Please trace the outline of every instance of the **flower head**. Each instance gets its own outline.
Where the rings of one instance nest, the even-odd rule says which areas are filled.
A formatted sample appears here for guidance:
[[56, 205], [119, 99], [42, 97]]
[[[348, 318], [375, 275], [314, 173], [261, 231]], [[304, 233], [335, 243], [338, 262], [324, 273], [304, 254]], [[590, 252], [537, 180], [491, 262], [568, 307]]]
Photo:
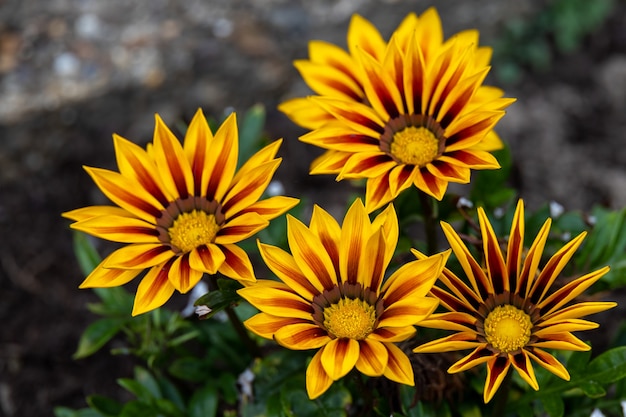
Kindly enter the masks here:
[[307, 98], [296, 98], [282, 104], [279, 108], [296, 123], [313, 131], [301, 137], [302, 141], [328, 150], [311, 165], [311, 174], [337, 174], [337, 180], [366, 178], [366, 207], [369, 213], [396, 198], [400, 192], [412, 185], [438, 199], [442, 198], [449, 182], [469, 183], [471, 169], [499, 169], [499, 163], [490, 152], [503, 145], [492, 129], [513, 100], [502, 97], [501, 89], [481, 85], [490, 67], [491, 48], [478, 47], [478, 32], [474, 30], [463, 31], [444, 42], [440, 18], [433, 7], [420, 16], [409, 14], [386, 43], [372, 24], [358, 15], [353, 16], [347, 36], [348, 52], [334, 45], [315, 40], [309, 44], [309, 59], [294, 62], [305, 82], [318, 94]]
[[218, 272], [235, 280], [256, 281], [249, 256], [235, 244], [253, 235], [268, 225], [270, 220], [282, 214], [298, 203], [297, 199], [280, 196], [259, 200], [281, 161], [275, 157], [281, 141], [275, 141], [254, 155], [237, 172], [238, 136], [235, 113], [228, 117], [214, 136], [199, 109], [189, 126], [182, 146], [157, 114], [153, 141], [146, 150], [119, 136], [113, 135], [119, 172], [96, 168], [85, 168], [100, 189], [116, 206], [92, 206], [67, 212], [64, 216], [75, 221], [70, 227], [98, 237], [127, 244], [109, 255], [81, 284], [81, 288], [118, 286], [127, 283], [143, 271], [148, 270], [138, 287], [132, 315], [143, 313], [163, 305], [176, 290], [184, 294], [198, 283], [204, 273], [213, 274]]
[[259, 309], [260, 313], [245, 322], [246, 327], [261, 337], [275, 340], [286, 348], [299, 350], [319, 349], [309, 365], [306, 374], [307, 391], [310, 398], [316, 398], [327, 390], [332, 383], [345, 375], [356, 366], [357, 370], [369, 376], [385, 376], [394, 381], [414, 386], [413, 372], [408, 357], [394, 343], [406, 340], [415, 333], [414, 325], [429, 315], [437, 307], [437, 300], [426, 296], [443, 267], [448, 253], [410, 262], [398, 269], [383, 283], [384, 276], [398, 241], [398, 223], [393, 207], [389, 206], [371, 222], [360, 199], [356, 201], [349, 210], [341, 227], [328, 213], [315, 206], [309, 228], [293, 217], [288, 216], [288, 240], [291, 254], [273, 246], [259, 244], [263, 260], [281, 281], [261, 280], [250, 286], [239, 290], [240, 295]]
[[531, 360], [563, 379], [569, 380], [569, 373], [559, 361], [544, 349], [556, 349], [578, 351], [589, 350], [589, 346], [574, 336], [572, 332], [597, 328], [596, 323], [581, 319], [581, 317], [606, 310], [615, 306], [613, 302], [583, 302], [567, 305], [610, 270], [605, 267], [575, 279], [557, 288], [552, 287], [572, 256], [584, 239], [585, 233], [579, 235], [554, 254], [543, 267], [539, 266], [550, 228], [551, 220], [545, 222], [528, 251], [524, 252], [524, 206], [520, 199], [515, 212], [505, 257], [502, 253], [496, 236], [483, 209], [479, 208], [479, 219], [485, 257], [486, 271], [482, 268], [450, 225], [442, 223], [443, 230], [468, 280], [469, 285], [446, 268], [431, 292], [449, 312], [434, 314], [419, 324], [422, 326], [457, 331], [452, 335], [420, 345], [413, 351], [423, 353], [472, 349], [474, 350], [451, 366], [447, 372], [457, 373], [483, 363], [487, 363], [487, 377], [484, 390], [484, 401], [488, 402], [493, 396], [512, 365], [522, 378], [535, 390], [539, 389]]

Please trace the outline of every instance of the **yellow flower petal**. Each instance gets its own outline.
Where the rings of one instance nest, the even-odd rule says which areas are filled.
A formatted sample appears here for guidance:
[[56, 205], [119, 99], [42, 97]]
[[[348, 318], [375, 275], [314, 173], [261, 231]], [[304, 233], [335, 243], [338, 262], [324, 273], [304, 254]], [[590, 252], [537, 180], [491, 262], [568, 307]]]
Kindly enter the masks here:
[[388, 351], [388, 357], [387, 366], [384, 373], [385, 377], [393, 381], [410, 386], [415, 386], [413, 369], [409, 359], [403, 351], [395, 345], [391, 343], [384, 343], [384, 344]]
[[366, 340], [359, 341], [360, 349], [359, 357], [355, 365], [358, 370], [362, 373], [369, 376], [374, 377], [382, 376], [387, 366], [388, 356], [389, 356], [388, 351], [384, 344], [380, 342], [366, 339]]
[[309, 364], [306, 371], [306, 388], [309, 399], [313, 400], [323, 394], [332, 385], [333, 381], [327, 374], [322, 365], [321, 357], [323, 353], [323, 350], [319, 350], [315, 355]]
[[141, 281], [137, 289], [132, 314], [134, 316], [147, 312], [160, 307], [168, 301], [175, 289], [168, 279], [169, 267], [157, 266], [150, 269], [146, 275]]
[[327, 333], [317, 325], [310, 322], [304, 323], [296, 323], [283, 326], [274, 333], [274, 339], [281, 345], [290, 349], [297, 350], [304, 350], [321, 348], [330, 342], [331, 340]]
[[240, 289], [236, 292], [261, 311], [279, 317], [288, 317], [306, 319], [312, 319], [312, 306], [299, 296], [294, 293], [284, 284], [275, 281], [263, 280], [258, 280], [254, 285]]
[[322, 365], [328, 376], [335, 381], [344, 376], [354, 367], [359, 357], [360, 350], [358, 341], [351, 339], [333, 339], [321, 349], [321, 358]]

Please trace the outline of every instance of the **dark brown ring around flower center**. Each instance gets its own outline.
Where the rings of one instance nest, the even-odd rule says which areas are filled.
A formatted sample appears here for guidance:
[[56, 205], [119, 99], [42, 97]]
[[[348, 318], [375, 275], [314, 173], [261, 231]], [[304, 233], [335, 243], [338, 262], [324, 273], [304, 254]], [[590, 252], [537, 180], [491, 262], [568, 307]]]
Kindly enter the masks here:
[[215, 221], [218, 226], [222, 226], [225, 222], [225, 217], [222, 211], [222, 205], [218, 202], [214, 200], [210, 201], [203, 197], [191, 196], [184, 199], [178, 199], [171, 202], [165, 209], [161, 211], [161, 216], [156, 219], [156, 228], [159, 233], [158, 238], [163, 243], [172, 246], [169, 233], [170, 229], [180, 214], [193, 212], [194, 210], [204, 212], [215, 217]]
[[[491, 295], [479, 306], [476, 324], [477, 338], [481, 343], [487, 343], [484, 326], [485, 320], [496, 307], [506, 305], [510, 305], [517, 308], [527, 314], [530, 318], [531, 323], [536, 326], [541, 317], [540, 309], [538, 308], [527, 299], [523, 298], [518, 294], [506, 292], [501, 294]], [[537, 338], [533, 333], [535, 327], [532, 328], [529, 343], [535, 342]], [[494, 350], [494, 353], [501, 353], [499, 352]], [[487, 347], [491, 349], [489, 343]], [[504, 352], [502, 355], [506, 355]]]
[[[324, 291], [313, 298], [312, 306], [314, 311], [312, 315], [315, 323], [322, 328], [326, 329], [324, 325], [324, 309], [339, 302], [342, 298], [353, 299], [358, 299], [362, 300], [368, 304], [375, 307], [376, 315], [377, 318], [381, 316], [384, 310], [384, 302], [383, 298], [378, 296], [375, 291], [369, 288], [365, 288], [359, 283], [352, 284], [347, 282], [343, 282], [329, 290]], [[374, 328], [376, 327], [378, 320], [375, 321]]]
[[395, 134], [403, 130], [408, 127], [423, 127], [429, 130], [439, 142], [438, 156], [442, 155], [445, 148], [446, 137], [444, 135], [444, 130], [438, 122], [434, 120], [431, 116], [418, 114], [402, 114], [389, 120], [386, 124], [383, 132], [380, 137], [380, 149], [398, 162], [401, 163], [391, 152], [391, 144]]

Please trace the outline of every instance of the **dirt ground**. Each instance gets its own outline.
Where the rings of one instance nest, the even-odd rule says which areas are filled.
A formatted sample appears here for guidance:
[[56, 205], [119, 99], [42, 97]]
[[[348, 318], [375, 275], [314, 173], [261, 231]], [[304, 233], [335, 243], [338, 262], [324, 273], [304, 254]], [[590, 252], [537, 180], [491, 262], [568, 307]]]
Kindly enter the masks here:
[[[295, 140], [302, 132], [274, 109], [283, 99], [308, 93], [290, 62], [306, 56], [306, 41], [321, 38], [343, 45], [349, 16], [356, 11], [375, 22], [386, 37], [408, 11], [422, 12], [430, 3], [419, 1], [225, 1], [138, 1], [131, 6], [122, 0], [104, 2], [72, 0], [5, 1], [0, 4], [0, 324], [0, 416], [36, 417], [50, 415], [53, 406], [84, 407], [84, 397], [95, 392], [125, 398], [114, 379], [131, 374], [133, 362], [127, 358], [109, 356], [106, 350], [80, 362], [71, 359], [81, 332], [94, 318], [84, 306], [95, 298], [90, 292], [76, 289], [83, 278], [74, 259], [68, 223], [59, 216], [64, 211], [106, 201], [80, 166], [115, 168], [111, 134], [117, 133], [143, 144], [151, 139], [155, 111], [169, 124], [189, 120], [198, 106], [218, 117], [226, 107], [241, 111], [260, 101], [268, 110], [268, 136], [286, 138], [281, 153], [285, 159], [278, 172], [288, 195], [306, 196], [330, 209], [340, 208], [347, 187], [327, 177], [309, 177], [305, 167], [319, 152]], [[498, 132], [511, 146], [515, 163], [515, 183], [531, 207], [552, 199], [571, 209], [589, 210], [595, 203], [615, 208], [626, 206], [626, 150], [623, 133], [626, 121], [626, 3], [617, 0], [608, 20], [585, 39], [578, 50], [567, 55], [555, 53], [554, 63], [541, 73], [524, 69], [520, 82], [503, 86], [508, 95], [519, 98], [498, 126]], [[530, 19], [546, 1], [518, 1], [504, 8], [499, 1], [449, 1], [439, 9], [447, 36], [464, 28], [479, 27], [483, 44], [494, 44], [511, 18]]]

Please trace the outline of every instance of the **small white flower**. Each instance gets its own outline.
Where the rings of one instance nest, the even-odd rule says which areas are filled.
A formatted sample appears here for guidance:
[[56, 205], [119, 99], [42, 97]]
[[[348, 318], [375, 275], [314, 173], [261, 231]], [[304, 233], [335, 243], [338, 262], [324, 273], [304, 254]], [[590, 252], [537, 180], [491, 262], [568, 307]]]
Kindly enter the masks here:
[[598, 408], [594, 409], [590, 416], [591, 417], [605, 417], [605, 416]]
[[253, 394], [253, 389], [252, 384], [255, 378], [254, 373], [249, 369], [251, 368], [246, 368], [239, 376], [237, 381], [240, 386], [242, 398], [251, 399]]
[[553, 218], [559, 217], [564, 211], [564, 207], [560, 204], [552, 200], [549, 204], [550, 216]]
[[472, 208], [473, 206], [473, 202], [470, 200], [464, 197], [462, 197], [458, 200], [457, 204], [457, 208]]
[[208, 314], [212, 311], [212, 309], [205, 305], [201, 305], [196, 307], [195, 308], [195, 313], [200, 317], [204, 316]]
[[[183, 317], [187, 317], [191, 316], [194, 312], [198, 313], [198, 312], [194, 305], [195, 301], [199, 298], [204, 295], [208, 292], [208, 286], [205, 282], [201, 281], [192, 289], [188, 299], [188, 303], [182, 311], [181, 314]], [[208, 307], [204, 306], [205, 307], [208, 309]]]
[[285, 189], [282, 183], [283, 182], [281, 182], [277, 180], [272, 180], [269, 184], [266, 191], [269, 196], [277, 196], [282, 195], [285, 193]]

